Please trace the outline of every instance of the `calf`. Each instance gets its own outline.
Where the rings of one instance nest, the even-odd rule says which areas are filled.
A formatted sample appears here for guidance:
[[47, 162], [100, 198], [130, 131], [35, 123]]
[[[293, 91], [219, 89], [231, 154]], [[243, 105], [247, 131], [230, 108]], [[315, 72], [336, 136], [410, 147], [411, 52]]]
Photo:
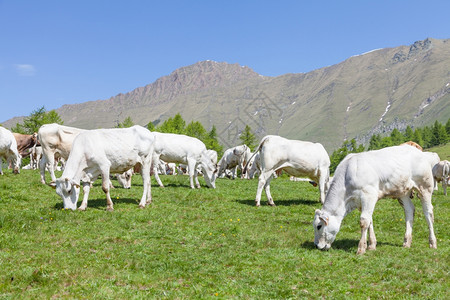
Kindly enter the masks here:
[[318, 249], [325, 250], [329, 249], [339, 230], [344, 217], [357, 207], [361, 212], [360, 222], [361, 230], [361, 237], [358, 247], [357, 254], [364, 254], [367, 248], [366, 236], [369, 229], [369, 250], [374, 250], [376, 246], [376, 239], [373, 227], [372, 215], [377, 201], [384, 197], [396, 198], [403, 207], [405, 212], [406, 230], [403, 246], [410, 247], [412, 240], [412, 226], [415, 208], [410, 197], [413, 190], [417, 191], [429, 229], [429, 244], [431, 248], [436, 248], [436, 239], [433, 228], [433, 208], [431, 202], [433, 187], [433, 178], [430, 165], [425, 156], [420, 150], [410, 146], [396, 146], [357, 154], [350, 154], [338, 165], [324, 203], [322, 209], [315, 212], [314, 224], [315, 238], [314, 242]]
[[64, 204], [64, 208], [75, 210], [79, 194], [80, 180], [84, 181], [83, 185], [84, 197], [79, 210], [85, 210], [87, 206], [90, 184], [94, 180], [100, 175], [102, 176], [102, 188], [106, 195], [107, 206], [107, 210], [112, 211], [114, 206], [109, 193], [110, 186], [110, 182], [109, 178], [110, 172], [117, 173], [122, 173], [128, 170], [137, 164], [141, 165], [141, 173], [143, 180], [143, 194], [139, 204], [142, 209], [151, 202], [150, 170], [154, 148], [155, 140], [154, 134], [142, 127], [137, 125], [130, 128], [102, 129], [87, 131], [80, 133], [73, 142], [72, 149], [61, 178], [57, 179], [55, 184], [57, 193], [62, 199]]

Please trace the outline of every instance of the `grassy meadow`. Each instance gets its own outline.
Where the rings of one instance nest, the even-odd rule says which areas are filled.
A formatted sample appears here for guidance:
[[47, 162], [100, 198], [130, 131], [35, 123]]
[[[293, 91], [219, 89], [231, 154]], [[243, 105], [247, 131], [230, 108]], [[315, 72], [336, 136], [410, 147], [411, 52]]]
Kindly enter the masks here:
[[405, 226], [403, 210], [395, 200], [383, 199], [378, 202], [374, 215], [374, 224], [378, 242], [377, 249], [362, 256], [356, 255], [360, 234], [359, 212], [355, 211], [344, 219], [341, 229], [331, 249], [325, 253], [314, 248], [312, 223], [315, 209], [320, 207], [318, 190], [306, 182], [292, 182], [284, 177], [273, 180], [271, 185], [276, 207], [267, 206], [263, 195], [262, 207], [256, 208], [254, 204], [257, 180], [240, 180], [218, 179], [215, 190], [206, 188], [202, 177], [203, 189], [190, 190], [187, 176], [161, 176], [166, 188], [158, 188], [153, 180], [152, 191], [153, 203], [145, 209], [139, 209], [138, 204], [142, 191], [141, 176], [133, 176], [133, 186], [129, 191], [118, 187], [117, 180], [111, 180], [117, 188], [112, 190], [115, 212], [106, 212], [106, 201], [99, 182], [94, 183], [86, 212], [62, 210], [62, 201], [50, 187], [40, 184], [38, 171], [24, 170], [17, 176], [7, 170], [0, 180], [0, 299], [47, 298], [111, 298], [117, 299], [166, 298], [260, 299], [277, 298], [405, 298], [450, 299], [449, 261], [450, 245], [447, 218], [450, 214], [449, 196], [445, 197], [441, 187], [433, 198], [435, 213], [435, 230], [439, 249], [428, 249], [428, 231], [419, 200], [414, 198], [416, 209], [412, 246], [409, 250], [402, 247]]

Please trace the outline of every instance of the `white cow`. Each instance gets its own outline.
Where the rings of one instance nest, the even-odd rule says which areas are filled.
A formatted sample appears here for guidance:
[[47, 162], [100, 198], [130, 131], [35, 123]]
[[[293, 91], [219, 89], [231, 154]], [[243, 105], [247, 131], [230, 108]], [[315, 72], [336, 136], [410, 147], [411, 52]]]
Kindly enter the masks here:
[[275, 172], [282, 170], [293, 176], [300, 177], [307, 177], [319, 183], [320, 199], [321, 203], [325, 200], [326, 186], [329, 179], [329, 173], [330, 159], [324, 147], [319, 143], [315, 143], [295, 140], [291, 140], [278, 136], [269, 135], [263, 138], [254, 154], [260, 153], [260, 165], [261, 173], [259, 177], [258, 187], [255, 201], [257, 206], [260, 206], [261, 195], [264, 187], [269, 205], [275, 206], [270, 191], [270, 183]]
[[87, 206], [90, 184], [94, 180], [100, 175], [102, 176], [102, 189], [106, 194], [107, 206], [107, 210], [112, 211], [114, 206], [109, 193], [110, 183], [109, 177], [110, 172], [117, 173], [122, 173], [128, 170], [137, 164], [141, 165], [141, 173], [143, 180], [143, 194], [139, 204], [142, 209], [151, 202], [150, 171], [155, 141], [155, 135], [143, 127], [137, 125], [129, 128], [101, 129], [82, 132], [77, 136], [73, 142], [72, 149], [68, 159], [62, 177], [56, 180], [56, 192], [63, 200], [64, 208], [75, 210], [79, 194], [80, 180], [84, 181], [83, 185], [84, 197], [79, 210], [85, 210]]
[[435, 189], [437, 189], [437, 184], [438, 182], [442, 182], [442, 186], [444, 191], [444, 195], [447, 195], [447, 185], [449, 184], [450, 176], [450, 162], [446, 160], [443, 160], [434, 166], [432, 170], [434, 179], [436, 184]]
[[73, 142], [76, 136], [86, 130], [61, 125], [55, 123], [51, 124], [48, 124], [41, 126], [38, 132], [38, 139], [41, 145], [43, 154], [39, 167], [40, 167], [41, 183], [45, 184], [45, 169], [47, 166], [53, 183], [57, 179], [54, 173], [55, 163], [55, 159], [60, 157], [67, 160], [69, 156]]
[[339, 230], [342, 221], [345, 216], [357, 207], [361, 212], [360, 222], [361, 230], [361, 239], [358, 246], [357, 254], [364, 254], [367, 248], [366, 236], [369, 229], [369, 250], [374, 250], [376, 246], [376, 239], [373, 227], [372, 215], [377, 201], [384, 197], [396, 198], [404, 208], [406, 224], [406, 230], [403, 247], [410, 247], [412, 240], [412, 226], [415, 208], [411, 200], [412, 191], [416, 191], [421, 199], [423, 211], [429, 227], [429, 244], [431, 248], [436, 248], [436, 239], [433, 228], [433, 207], [431, 201], [433, 189], [433, 178], [431, 168], [424, 154], [419, 150], [410, 146], [396, 146], [372, 151], [349, 155], [338, 165], [332, 182], [321, 210], [316, 210], [314, 222], [315, 239], [314, 243], [318, 249], [325, 250], [329, 249]]
[[0, 175], [3, 175], [2, 167], [3, 163], [1, 162], [3, 157], [8, 163], [8, 161], [12, 162], [13, 168], [13, 172], [17, 175], [20, 171], [21, 157], [18, 151], [17, 147], [17, 143], [15, 138], [11, 131], [5, 128], [0, 126]]
[[254, 157], [252, 154], [252, 157], [249, 161], [247, 166], [248, 172], [246, 172], [246, 174], [248, 177], [248, 179], [253, 179], [255, 176], [260, 174], [261, 167], [260, 160], [260, 154], [259, 152], [254, 155]]
[[215, 188], [215, 176], [216, 168], [212, 163], [210, 158], [208, 157], [205, 144], [196, 138], [184, 135], [177, 134], [153, 132], [156, 137], [154, 157], [153, 158], [155, 162], [154, 169], [154, 174], [159, 186], [164, 187], [160, 179], [156, 169], [157, 162], [161, 159], [169, 163], [173, 162], [174, 163], [187, 164], [190, 180], [190, 184], [191, 188], [194, 188], [194, 179], [196, 184], [197, 188], [201, 188], [197, 177], [197, 166], [200, 166], [203, 172], [206, 183], [208, 187]]
[[237, 174], [237, 168], [240, 167], [242, 174], [242, 179], [244, 174], [243, 170], [251, 156], [250, 150], [246, 144], [227, 149], [224, 153], [218, 164], [219, 168], [217, 176], [220, 177], [225, 173], [226, 175], [226, 170], [231, 170], [232, 174], [232, 179], [235, 179]]

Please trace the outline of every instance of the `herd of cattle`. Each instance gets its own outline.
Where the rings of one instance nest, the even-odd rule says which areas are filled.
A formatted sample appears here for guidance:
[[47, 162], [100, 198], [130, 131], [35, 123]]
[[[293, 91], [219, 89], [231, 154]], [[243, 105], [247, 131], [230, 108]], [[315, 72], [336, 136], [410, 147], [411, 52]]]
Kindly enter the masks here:
[[[437, 246], [433, 226], [433, 207], [431, 201], [433, 190], [437, 190], [437, 183], [441, 182], [446, 196], [446, 188], [449, 183], [450, 162], [440, 159], [436, 153], [424, 152], [417, 144], [410, 142], [397, 146], [355, 154], [349, 154], [338, 166], [333, 177], [329, 175], [330, 159], [322, 144], [295, 140], [270, 135], [263, 138], [253, 154], [245, 144], [226, 150], [219, 162], [216, 151], [206, 149], [205, 144], [198, 139], [184, 135], [152, 132], [141, 126], [126, 128], [86, 130], [55, 124], [42, 125], [37, 134], [27, 135], [13, 133], [0, 126], [0, 161], [3, 157], [16, 174], [20, 171], [21, 158], [31, 154], [31, 167], [40, 169], [41, 182], [45, 185], [45, 170], [49, 171], [51, 178], [50, 185], [63, 200], [64, 208], [75, 210], [82, 185], [83, 197], [79, 210], [86, 210], [92, 182], [101, 176], [102, 188], [106, 195], [107, 210], [114, 210], [110, 194], [111, 183], [110, 175], [114, 173], [125, 188], [130, 188], [132, 171], [140, 172], [143, 182], [143, 192], [139, 205], [142, 209], [152, 201], [150, 177], [152, 173], [160, 187], [164, 187], [158, 174], [176, 173], [175, 164], [179, 164], [178, 172], [188, 171], [191, 188], [201, 188], [197, 176], [201, 172], [208, 187], [215, 188], [216, 178], [225, 176], [236, 177], [236, 169], [241, 168], [242, 177], [250, 179], [259, 172], [258, 186], [255, 201], [259, 207], [263, 188], [270, 205], [275, 206], [270, 191], [270, 182], [279, 172], [284, 171], [294, 177], [307, 177], [319, 190], [322, 209], [316, 210], [313, 224], [315, 233], [315, 245], [322, 250], [329, 250], [340, 228], [343, 218], [357, 207], [360, 211], [361, 237], [358, 248], [359, 255], [367, 250], [367, 230], [369, 234], [369, 250], [375, 249], [376, 245], [372, 216], [376, 202], [383, 197], [396, 198], [404, 208], [406, 224], [404, 247], [410, 247], [412, 239], [412, 226], [415, 209], [412, 200], [415, 192], [420, 199], [429, 230], [429, 244], [433, 249]], [[54, 171], [59, 159], [65, 161], [62, 176], [57, 179]]]

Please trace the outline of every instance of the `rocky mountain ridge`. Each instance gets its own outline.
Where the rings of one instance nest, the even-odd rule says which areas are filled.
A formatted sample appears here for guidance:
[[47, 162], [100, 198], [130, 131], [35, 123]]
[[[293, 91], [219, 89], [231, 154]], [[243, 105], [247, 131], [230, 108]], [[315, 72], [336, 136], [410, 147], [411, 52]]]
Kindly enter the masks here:
[[[322, 142], [329, 152], [340, 146], [343, 140], [357, 137], [360, 142], [368, 141], [371, 134], [391, 130], [395, 128], [404, 129], [407, 125], [420, 126], [430, 124], [437, 120], [445, 122], [450, 116], [450, 40], [425, 39], [408, 46], [379, 49], [351, 57], [341, 63], [309, 72], [269, 77], [258, 74], [248, 67], [220, 62], [204, 61], [178, 69], [148, 85], [109, 99], [62, 106], [57, 111], [67, 125], [89, 129], [113, 126], [130, 115], [136, 124], [146, 125], [150, 121], [162, 121], [180, 112], [186, 121], [197, 120], [203, 123], [207, 129], [216, 124], [221, 142], [227, 147], [239, 143], [238, 135], [248, 123], [260, 138], [267, 134], [277, 134], [290, 138]], [[6, 126], [16, 124], [11, 122], [4, 122]]]

